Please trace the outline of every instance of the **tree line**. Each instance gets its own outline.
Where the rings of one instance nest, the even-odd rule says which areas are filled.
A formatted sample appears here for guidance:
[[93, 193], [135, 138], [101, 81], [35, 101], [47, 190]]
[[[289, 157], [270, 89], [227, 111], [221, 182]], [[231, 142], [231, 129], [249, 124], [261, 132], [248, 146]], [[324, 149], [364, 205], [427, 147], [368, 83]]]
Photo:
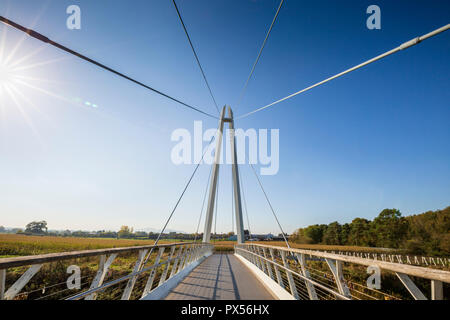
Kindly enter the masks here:
[[297, 229], [289, 238], [291, 242], [306, 244], [317, 244], [340, 245], [375, 247], [385, 248], [406, 249], [409, 253], [416, 254], [443, 255], [450, 253], [450, 206], [442, 210], [428, 211], [420, 214], [403, 217], [401, 213], [398, 209], [383, 209], [378, 216], [372, 220], [361, 218], [356, 218], [350, 223], [340, 224], [336, 221], [329, 224], [321, 224], [311, 225], [305, 228]]
[[[66, 237], [95, 238], [114, 238], [119, 239], [156, 240], [160, 234], [154, 232], [136, 231], [131, 227], [123, 225], [119, 231], [102, 230], [94, 231], [83, 231], [79, 230], [77, 231], [67, 230], [55, 231], [48, 230], [47, 223], [44, 219], [43, 221], [33, 221], [27, 224], [24, 229], [16, 228], [9, 230], [2, 226], [0, 226], [0, 233], [13, 233], [27, 235], [55, 236]], [[160, 239], [181, 240], [197, 240], [201, 241], [204, 233], [193, 233], [171, 232], [161, 234]], [[226, 233], [211, 234], [211, 239], [216, 240], [226, 240], [235, 233], [233, 232]], [[245, 230], [245, 234], [248, 235], [248, 230]]]

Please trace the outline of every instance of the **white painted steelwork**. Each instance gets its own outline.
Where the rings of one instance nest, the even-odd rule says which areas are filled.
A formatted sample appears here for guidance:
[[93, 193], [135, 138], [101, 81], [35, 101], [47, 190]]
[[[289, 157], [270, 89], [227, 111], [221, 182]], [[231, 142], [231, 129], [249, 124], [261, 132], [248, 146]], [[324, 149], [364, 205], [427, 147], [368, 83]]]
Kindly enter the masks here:
[[[134, 292], [134, 298], [144, 298], [160, 286], [165, 286], [168, 281], [173, 285], [174, 279], [183, 279], [178, 274], [186, 269], [190, 270], [197, 265], [199, 261], [212, 253], [213, 245], [202, 243], [176, 243], [151, 246], [146, 246], [80, 251], [11, 258], [0, 259], [0, 300], [11, 300], [21, 298], [21, 292], [39, 271], [42, 270], [42, 266], [52, 263], [72, 263], [74, 259], [93, 257], [99, 257], [96, 273], [88, 289], [77, 292], [69, 291], [69, 296], [64, 298], [68, 300], [78, 300], [82, 299], [93, 300], [108, 288], [118, 288], [121, 300], [130, 300]], [[122, 255], [127, 256], [137, 254], [134, 266], [130, 274], [110, 280], [114, 263]], [[13, 279], [14, 275], [11, 268], [29, 267], [16, 281], [8, 281], [8, 275]], [[148, 261], [149, 266], [143, 263], [144, 256], [153, 248], [154, 254]], [[41, 290], [43, 295], [48, 289], [61, 284], [54, 284], [47, 287], [43, 286]], [[135, 285], [138, 280], [143, 280], [145, 284], [144, 288]], [[61, 293], [69, 290], [64, 288], [49, 295]], [[122, 288], [118, 287], [123, 284], [127, 284]], [[8, 282], [13, 282], [8, 287]]]
[[[311, 250], [307, 250], [247, 243], [235, 245], [235, 254], [239, 255], [260, 270], [266, 277], [260, 280], [266, 283], [270, 280], [270, 286], [276, 284], [293, 298], [298, 299], [316, 300], [333, 299], [347, 300], [360, 298], [364, 299], [397, 298], [386, 293], [366, 287], [351, 281], [345, 274], [344, 266], [363, 267], [375, 266], [382, 270], [391, 274], [398, 279], [415, 300], [424, 300], [428, 299], [426, 294], [418, 287], [417, 280], [421, 279], [421, 284], [431, 281], [431, 291], [428, 296], [433, 300], [444, 300], [443, 285], [450, 283], [450, 272], [446, 271], [377, 260]], [[324, 272], [308, 266], [307, 260], [311, 260], [317, 263], [322, 263], [328, 270]], [[374, 295], [364, 292], [360, 287], [371, 291]], [[314, 270], [314, 277], [309, 271]], [[270, 256], [265, 252], [270, 251]], [[412, 279], [417, 279], [415, 283]]]

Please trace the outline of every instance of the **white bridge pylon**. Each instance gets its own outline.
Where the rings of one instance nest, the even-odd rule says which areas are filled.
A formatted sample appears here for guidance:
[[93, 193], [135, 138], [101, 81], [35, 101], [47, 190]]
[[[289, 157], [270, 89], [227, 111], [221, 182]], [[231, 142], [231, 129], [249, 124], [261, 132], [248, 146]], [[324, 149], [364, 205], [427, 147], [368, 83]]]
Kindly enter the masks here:
[[233, 113], [230, 106], [228, 109], [228, 118], [225, 117], [226, 106], [224, 106], [221, 112], [219, 121], [218, 130], [216, 137], [215, 159], [213, 165], [208, 201], [207, 211], [203, 236], [203, 243], [211, 243], [211, 230], [214, 212], [216, 197], [217, 184], [220, 166], [221, 150], [224, 124], [225, 122], [229, 123], [230, 141], [232, 160], [232, 166], [233, 188], [235, 212], [236, 218], [237, 241], [239, 245], [245, 242], [242, 213], [241, 196], [238, 166], [237, 163], [237, 154], [236, 150], [234, 124]]

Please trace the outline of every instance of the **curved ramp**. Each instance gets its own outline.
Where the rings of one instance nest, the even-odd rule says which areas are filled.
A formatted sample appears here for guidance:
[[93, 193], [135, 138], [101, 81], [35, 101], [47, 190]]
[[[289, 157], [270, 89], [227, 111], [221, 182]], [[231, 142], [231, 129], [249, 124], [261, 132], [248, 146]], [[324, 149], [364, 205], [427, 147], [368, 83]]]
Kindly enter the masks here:
[[205, 260], [181, 281], [168, 295], [165, 299], [168, 300], [273, 300], [274, 298], [271, 294], [246, 266], [232, 254], [213, 254]]

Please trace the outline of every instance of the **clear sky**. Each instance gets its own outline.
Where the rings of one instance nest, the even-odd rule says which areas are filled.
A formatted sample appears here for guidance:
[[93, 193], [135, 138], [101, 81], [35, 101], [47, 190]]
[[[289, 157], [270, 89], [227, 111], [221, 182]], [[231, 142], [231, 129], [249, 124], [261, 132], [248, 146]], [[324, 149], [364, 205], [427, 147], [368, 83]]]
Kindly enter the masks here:
[[[22, 82], [0, 91], [0, 226], [21, 227], [33, 220], [47, 220], [50, 229], [118, 229], [122, 224], [138, 228], [161, 228], [194, 169], [193, 165], [174, 165], [170, 159], [172, 131], [178, 128], [193, 129], [193, 120], [204, 120], [204, 127], [214, 128], [218, 121], [205, 117], [109, 73], [0, 24], [0, 62], [14, 63]], [[372, 219], [384, 208], [398, 208], [405, 215], [443, 208], [450, 205], [450, 31], [409, 49], [247, 118], [235, 122], [237, 127], [280, 129], [280, 169], [277, 175], [261, 177], [286, 232], [315, 223], [349, 222], [357, 216]], [[234, 107], [278, 4], [279, 0], [177, 0], [178, 5], [219, 105], [230, 104], [237, 116], [274, 101], [450, 22], [450, 1], [364, 1], [308, 1], [286, 0], [241, 106]], [[172, 95], [211, 113], [215, 110], [171, 1], [61, 0], [1, 0], [0, 14]], [[280, 232], [248, 166], [242, 166], [242, 174], [252, 233]], [[168, 228], [191, 232], [195, 230], [210, 166], [202, 165]], [[225, 164], [221, 169], [217, 231], [231, 231], [231, 167]], [[67, 30], [65, 9], [72, 4], [80, 5], [82, 15], [82, 30]], [[368, 30], [366, 8], [375, 3], [381, 8], [381, 30]]]

